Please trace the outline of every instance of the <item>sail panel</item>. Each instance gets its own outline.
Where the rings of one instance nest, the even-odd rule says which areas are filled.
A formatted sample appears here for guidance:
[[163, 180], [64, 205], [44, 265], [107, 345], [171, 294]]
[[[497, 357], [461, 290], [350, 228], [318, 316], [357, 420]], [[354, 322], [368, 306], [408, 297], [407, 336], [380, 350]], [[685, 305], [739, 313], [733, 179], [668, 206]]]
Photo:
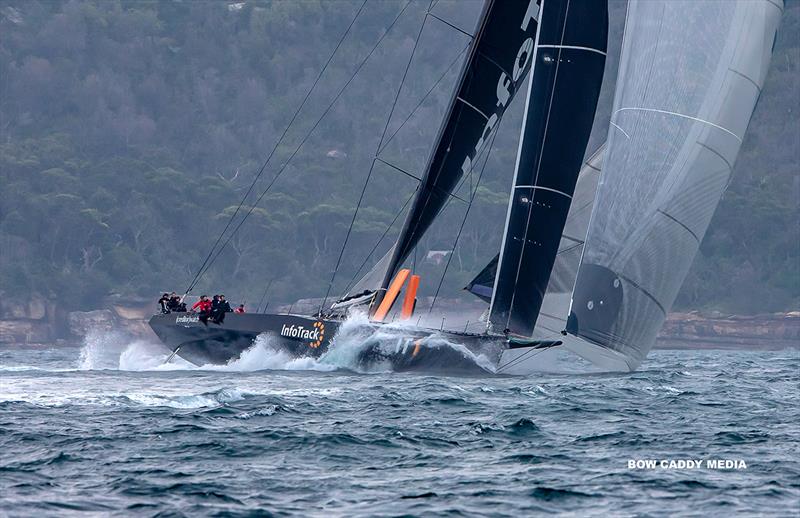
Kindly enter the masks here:
[[407, 216], [380, 288], [385, 289], [401, 264], [405, 260], [442, 209], [463, 175], [469, 173], [487, 147], [500, 120], [530, 68], [534, 40], [538, 22], [540, 0], [518, 1], [488, 0], [484, 8], [471, 48], [424, 173], [416, 196]]
[[[599, 179], [605, 145], [604, 144], [585, 161], [579, 173], [572, 201], [563, 231], [545, 297], [552, 294], [571, 293], [576, 277], [597, 186]], [[464, 288], [487, 302], [490, 302], [496, 277], [499, 254], [495, 256], [468, 285]], [[561, 312], [551, 312], [562, 320], [558, 332], [563, 329], [567, 313], [568, 304]]]
[[[575, 281], [592, 210], [595, 194], [599, 180], [605, 145], [603, 145], [586, 160], [579, 174], [574, 191], [571, 205], [564, 228], [547, 289], [546, 294], [557, 293], [571, 293]], [[566, 311], [559, 315], [566, 320]]]
[[646, 357], [675, 299], [729, 178], [765, 77], [782, 5], [769, 0], [714, 1], [630, 0], [606, 154], [583, 255], [572, 298], [567, 330], [583, 339], [621, 354], [632, 370]]
[[603, 1], [546, 1], [540, 23], [541, 28], [535, 52], [534, 64], [509, 210], [500, 256], [490, 314], [490, 320], [494, 329], [526, 337], [532, 336], [558, 250], [591, 130], [604, 72], [608, 25], [607, 4]]
[[499, 254], [492, 259], [470, 283], [464, 288], [486, 302], [490, 302], [493, 291], [493, 286], [496, 274]]

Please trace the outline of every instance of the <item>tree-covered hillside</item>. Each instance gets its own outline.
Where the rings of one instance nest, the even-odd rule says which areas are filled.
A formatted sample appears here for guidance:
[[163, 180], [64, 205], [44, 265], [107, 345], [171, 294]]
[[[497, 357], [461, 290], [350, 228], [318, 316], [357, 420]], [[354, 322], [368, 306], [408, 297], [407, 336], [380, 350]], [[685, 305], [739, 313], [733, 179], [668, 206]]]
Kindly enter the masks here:
[[[69, 308], [95, 308], [106, 294], [153, 296], [161, 290], [184, 290], [222, 231], [361, 6], [363, 1], [99, 1], [0, 0], [0, 290], [6, 296], [44, 295]], [[196, 290], [224, 291], [237, 300], [257, 301], [271, 279], [270, 300], [324, 296], [367, 177], [364, 197], [332, 291], [341, 292], [383, 235], [370, 261], [374, 262], [390, 245], [403, 218], [395, 219], [414, 190], [415, 180], [380, 162], [368, 173], [391, 112], [380, 158], [415, 175], [422, 170], [468, 40], [465, 35], [429, 16], [416, 46], [415, 42], [429, 2], [368, 1], [264, 171], [232, 227], [274, 179], [275, 183], [201, 280]], [[799, 64], [800, 3], [788, 1], [771, 69], [730, 185], [677, 303], [683, 308], [754, 312], [797, 308], [800, 301], [800, 197]], [[442, 289], [451, 297], [497, 252], [523, 106], [517, 101], [504, 119]], [[435, 292], [443, 266], [427, 258], [429, 250], [450, 250], [466, 206], [453, 201], [422, 243], [417, 258], [424, 294]], [[455, 26], [471, 31], [481, 6], [478, 1], [439, 0], [433, 13]], [[625, 2], [611, 1], [611, 50], [619, 48]], [[617, 65], [611, 55], [598, 121], [607, 120]], [[395, 97], [412, 51], [414, 57], [395, 106]], [[606, 125], [598, 123], [592, 142], [602, 142]], [[476, 176], [467, 180], [460, 194], [467, 194]]]

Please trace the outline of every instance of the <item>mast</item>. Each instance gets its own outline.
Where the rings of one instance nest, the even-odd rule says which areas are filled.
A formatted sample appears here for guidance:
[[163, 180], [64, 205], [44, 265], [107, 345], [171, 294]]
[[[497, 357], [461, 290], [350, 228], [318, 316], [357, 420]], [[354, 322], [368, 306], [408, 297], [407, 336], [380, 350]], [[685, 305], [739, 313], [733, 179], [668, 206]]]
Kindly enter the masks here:
[[546, 0], [543, 4], [536, 39], [532, 69], [512, 188], [491, 301], [488, 324], [497, 331], [527, 337], [532, 336], [558, 250], [591, 130], [602, 81], [606, 54], [608, 25], [607, 2], [599, 0]]
[[493, 132], [528, 71], [532, 58], [533, 45], [538, 22], [541, 0], [529, 0], [525, 2], [498, 0], [486, 0], [472, 43], [450, 102], [413, 202], [385, 270], [381, 284], [373, 302], [373, 308], [378, 307], [389, 284], [400, 266], [441, 211], [462, 177], [469, 172], [490, 141]]

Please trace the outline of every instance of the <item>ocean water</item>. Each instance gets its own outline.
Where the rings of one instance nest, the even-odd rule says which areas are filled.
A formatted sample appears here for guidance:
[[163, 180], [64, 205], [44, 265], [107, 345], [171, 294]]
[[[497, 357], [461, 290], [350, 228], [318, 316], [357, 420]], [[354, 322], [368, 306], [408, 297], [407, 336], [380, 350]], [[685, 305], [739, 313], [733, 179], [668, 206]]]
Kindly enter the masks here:
[[[800, 506], [800, 351], [656, 351], [634, 374], [566, 373], [557, 365], [529, 377], [449, 377], [405, 373], [353, 371], [352, 356], [342, 349], [324, 361], [290, 360], [260, 343], [232, 365], [199, 369], [178, 361], [165, 366], [166, 353], [160, 346], [110, 333], [96, 333], [79, 347], [0, 348], [0, 516], [48, 516], [92, 513], [101, 516], [299, 515], [303, 516], [498, 515], [528, 516], [546, 513], [627, 516], [670, 514], [713, 515], [732, 513], [796, 516]], [[708, 460], [733, 460], [739, 467], [727, 469], [708, 467]], [[630, 468], [629, 461], [656, 460], [656, 468]], [[676, 466], [689, 459], [700, 461], [700, 467]]]

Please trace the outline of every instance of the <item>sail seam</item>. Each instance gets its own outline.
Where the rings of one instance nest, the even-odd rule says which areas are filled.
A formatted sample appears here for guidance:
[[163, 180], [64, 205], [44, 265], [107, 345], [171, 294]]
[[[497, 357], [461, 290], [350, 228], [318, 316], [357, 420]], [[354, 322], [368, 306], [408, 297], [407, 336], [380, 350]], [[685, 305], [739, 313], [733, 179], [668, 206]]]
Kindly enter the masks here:
[[580, 243], [584, 243], [584, 240], [574, 237], [570, 236], [566, 234], [562, 234], [562, 238], [568, 239], [575, 242]]
[[646, 297], [653, 301], [664, 315], [666, 316], [667, 312], [660, 302], [648, 291], [642, 287], [637, 283], [628, 277], [618, 272], [616, 272], [617, 277], [621, 278], [643, 293]]
[[761, 92], [761, 88], [756, 81], [744, 74], [732, 68], [727, 69], [735, 74], [740, 76], [754, 85], [760, 96]]
[[775, 7], [783, 14], [784, 10], [778, 3], [773, 0], [767, 0], [767, 2]]
[[731, 131], [719, 125], [697, 117], [670, 111], [653, 108], [633, 107], [625, 107], [617, 110], [614, 114], [615, 115], [620, 112], [629, 110], [638, 111], [652, 112], [671, 115], [692, 120], [706, 124], [729, 134], [735, 138], [741, 143], [742, 139]]
[[675, 217], [660, 209], [656, 211], [679, 225], [692, 235], [692, 236], [699, 244], [700, 240], [696, 233], [690, 229], [687, 225], [675, 218]]
[[467, 106], [471, 108], [482, 116], [488, 121], [489, 117], [479, 109], [467, 101], [460, 97], [457, 97], [457, 100], [460, 101]]
[[516, 189], [523, 188], [527, 188], [537, 190], [543, 190], [552, 192], [563, 195], [569, 199], [572, 199], [572, 196], [568, 194], [558, 190], [542, 186], [532, 185], [519, 185], [514, 187]]
[[630, 135], [623, 129], [618, 125], [612, 121], [610, 121], [610, 125], [616, 128], [623, 133], [626, 138], [630, 140]]
[[730, 162], [721, 154], [707, 145], [703, 143], [699, 142], [697, 142], [697, 144], [706, 149], [717, 156], [725, 163], [727, 167], [729, 172], [732, 171], [732, 166]]
[[567, 45], [539, 45], [539, 48], [555, 48], [559, 49], [580, 50], [585, 50], [591, 52], [598, 53], [606, 57], [607, 53], [600, 50], [588, 47]]
[[482, 58], [490, 63], [494, 64], [499, 70], [507, 75], [507, 76], [512, 77], [513, 75], [500, 64], [491, 57], [485, 53], [478, 51], [477, 54]]

